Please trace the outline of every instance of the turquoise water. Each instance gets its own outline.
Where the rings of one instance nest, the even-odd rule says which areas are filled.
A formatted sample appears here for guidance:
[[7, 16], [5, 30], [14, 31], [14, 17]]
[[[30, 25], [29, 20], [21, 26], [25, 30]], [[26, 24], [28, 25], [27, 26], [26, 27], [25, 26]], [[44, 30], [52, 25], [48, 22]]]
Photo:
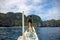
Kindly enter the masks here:
[[[39, 40], [60, 40], [60, 27], [39, 27], [35, 28], [38, 36]], [[0, 27], [0, 40], [17, 40], [18, 37], [22, 35], [22, 28], [20, 27]]]

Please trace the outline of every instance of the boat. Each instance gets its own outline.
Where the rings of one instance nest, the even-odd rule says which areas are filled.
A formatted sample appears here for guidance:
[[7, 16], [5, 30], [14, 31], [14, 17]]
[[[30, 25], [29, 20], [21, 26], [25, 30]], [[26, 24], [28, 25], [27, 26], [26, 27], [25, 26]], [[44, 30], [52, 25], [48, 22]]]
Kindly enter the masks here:
[[22, 12], [22, 34], [23, 32], [22, 36], [19, 36], [17, 40], [38, 40], [38, 36], [37, 35], [34, 27], [31, 27], [33, 28], [33, 32], [31, 28], [29, 28], [29, 32], [28, 30], [24, 31], [24, 14]]

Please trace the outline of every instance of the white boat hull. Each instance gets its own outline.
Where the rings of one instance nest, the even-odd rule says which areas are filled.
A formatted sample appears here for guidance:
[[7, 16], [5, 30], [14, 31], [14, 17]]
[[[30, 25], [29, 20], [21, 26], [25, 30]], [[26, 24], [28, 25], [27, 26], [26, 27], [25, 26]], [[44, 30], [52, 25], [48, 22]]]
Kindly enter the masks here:
[[25, 33], [21, 36], [19, 36], [17, 40], [38, 40], [38, 38], [35, 30], [33, 26], [33, 28], [34, 32], [31, 31], [31, 28], [29, 32], [25, 31]]

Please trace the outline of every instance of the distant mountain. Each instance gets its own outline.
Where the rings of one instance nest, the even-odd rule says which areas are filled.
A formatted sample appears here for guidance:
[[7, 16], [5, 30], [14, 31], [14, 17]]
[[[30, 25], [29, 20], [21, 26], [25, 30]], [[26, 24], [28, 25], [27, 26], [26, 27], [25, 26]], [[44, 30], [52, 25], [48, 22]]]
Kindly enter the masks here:
[[[7, 27], [12, 26], [22, 26], [22, 13], [17, 13], [9, 12], [5, 14], [4, 13], [0, 13], [0, 27], [5, 26]], [[34, 25], [37, 25], [37, 23], [41, 23], [42, 21], [40, 17], [36, 15], [32, 15], [33, 17], [34, 22], [33, 20]], [[28, 23], [27, 20], [28, 19], [30, 15], [26, 17], [24, 14], [24, 17], [25, 25], [26, 27]]]
[[[9, 13], [4, 14], [6, 13], [0, 13], [0, 27], [4, 26], [5, 27], [19, 26], [22, 26], [22, 13], [17, 12], [19, 13], [7, 12]], [[34, 17], [33, 18], [33, 26], [44, 27], [60, 27], [60, 20], [56, 20], [52, 19], [53, 20], [42, 21], [40, 17], [36, 15], [28, 15], [27, 18], [24, 14], [24, 22], [26, 23], [24, 23], [26, 27], [28, 24], [27, 20], [29, 17], [30, 16]]]
[[48, 20], [43, 22], [43, 26], [48, 27], [60, 27], [60, 20], [56, 20], [52, 19], [53, 20]]

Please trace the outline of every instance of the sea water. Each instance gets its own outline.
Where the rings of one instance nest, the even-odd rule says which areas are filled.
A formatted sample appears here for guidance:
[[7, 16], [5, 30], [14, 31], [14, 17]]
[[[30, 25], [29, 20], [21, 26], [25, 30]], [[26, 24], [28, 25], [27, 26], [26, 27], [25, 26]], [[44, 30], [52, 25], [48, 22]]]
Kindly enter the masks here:
[[[35, 27], [36, 32], [38, 36], [39, 40], [60, 40], [60, 27]], [[21, 26], [17, 27], [19, 26], [15, 27], [0, 27], [0, 40], [17, 40], [18, 37], [22, 35], [22, 27]]]

